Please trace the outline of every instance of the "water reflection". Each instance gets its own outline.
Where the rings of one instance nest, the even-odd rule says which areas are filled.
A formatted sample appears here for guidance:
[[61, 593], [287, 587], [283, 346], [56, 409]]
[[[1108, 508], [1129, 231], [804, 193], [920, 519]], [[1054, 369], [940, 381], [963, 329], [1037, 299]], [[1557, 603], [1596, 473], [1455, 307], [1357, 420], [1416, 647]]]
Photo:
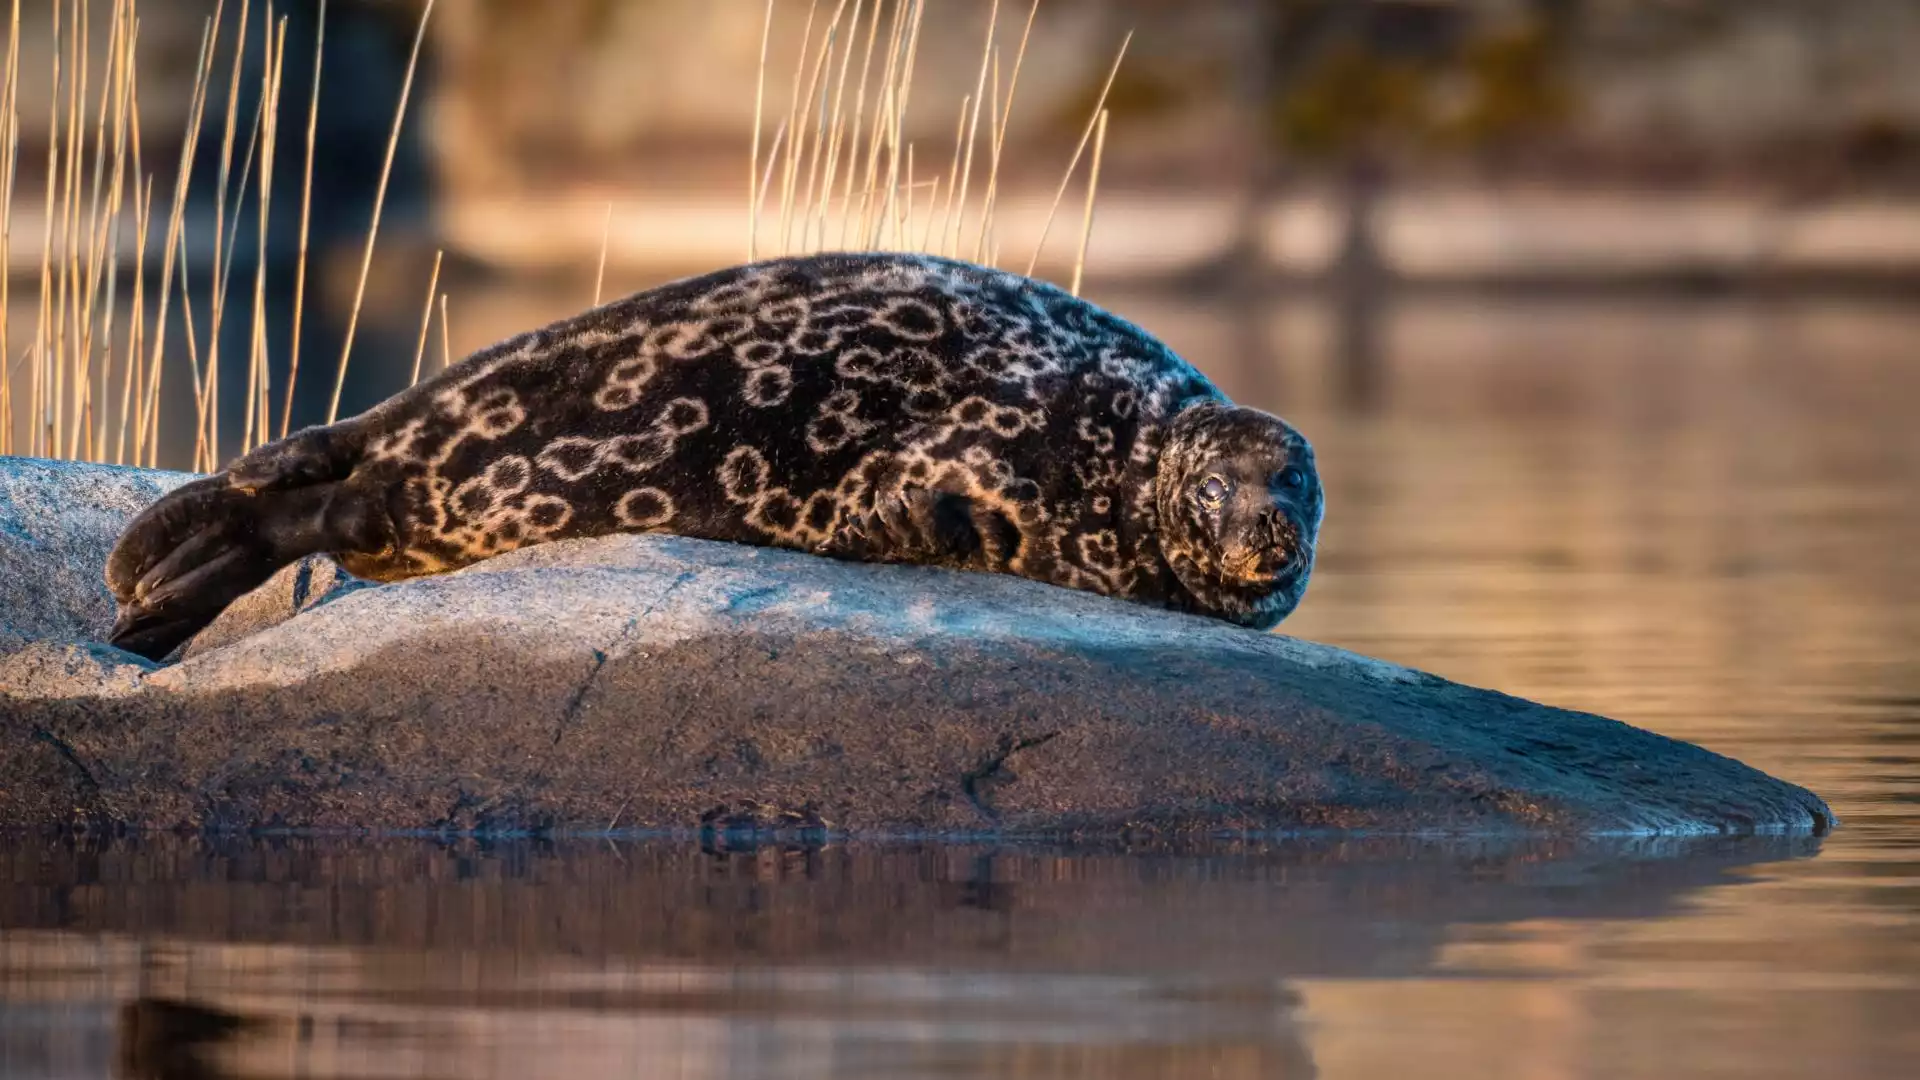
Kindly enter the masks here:
[[1812, 839], [1585, 845], [1527, 840], [1444, 846], [1384, 840], [1144, 851], [962, 846], [868, 846], [717, 851], [682, 843], [490, 845], [389, 842], [15, 841], [0, 860], [0, 1061], [10, 1076], [104, 1075], [111, 1054], [122, 1076], [574, 1075], [1259, 1077], [1316, 1075], [1303, 987], [1440, 975], [1471, 928], [1658, 917], [1760, 863], [1810, 854]]

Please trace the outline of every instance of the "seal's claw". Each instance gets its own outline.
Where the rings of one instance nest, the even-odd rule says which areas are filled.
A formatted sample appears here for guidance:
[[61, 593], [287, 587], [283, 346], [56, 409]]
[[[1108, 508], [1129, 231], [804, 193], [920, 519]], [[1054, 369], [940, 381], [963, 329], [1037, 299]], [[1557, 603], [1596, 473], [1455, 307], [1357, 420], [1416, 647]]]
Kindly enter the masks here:
[[215, 475], [188, 483], [161, 497], [139, 514], [126, 527], [110, 555], [105, 568], [106, 583], [116, 599], [123, 603], [133, 600], [147, 574], [205, 528], [236, 495], [227, 488], [224, 475]]
[[222, 530], [220, 524], [209, 524], [191, 535], [147, 570], [135, 584], [130, 602], [151, 603], [156, 586], [172, 582], [207, 557], [208, 551], [218, 543]]
[[209, 561], [161, 585], [145, 600], [122, 604], [108, 641], [116, 647], [158, 661], [198, 632], [235, 598], [252, 589], [272, 573], [272, 567], [261, 569], [260, 563], [243, 550], [231, 549], [216, 553]]
[[112, 644], [125, 651], [153, 660], [160, 660], [190, 638], [201, 628], [201, 623], [193, 619], [169, 619], [144, 610], [133, 609], [123, 606], [109, 639]]
[[164, 657], [207, 625], [230, 601], [260, 583], [252, 580], [245, 551], [229, 550], [215, 555], [212, 560], [165, 584], [146, 601], [123, 604], [108, 641], [119, 648], [156, 661]]
[[143, 599], [123, 606], [109, 641], [117, 647], [158, 661], [213, 620], [229, 603], [260, 585], [278, 568], [278, 561], [269, 553], [255, 548], [208, 546], [199, 550], [208, 557], [155, 586]]
[[119, 617], [108, 640], [119, 648], [158, 660], [213, 619], [227, 604], [265, 581], [284, 561], [259, 517], [265, 500], [226, 486], [222, 476], [192, 483], [165, 496], [136, 518], [117, 544], [107, 566], [108, 583], [120, 603]]

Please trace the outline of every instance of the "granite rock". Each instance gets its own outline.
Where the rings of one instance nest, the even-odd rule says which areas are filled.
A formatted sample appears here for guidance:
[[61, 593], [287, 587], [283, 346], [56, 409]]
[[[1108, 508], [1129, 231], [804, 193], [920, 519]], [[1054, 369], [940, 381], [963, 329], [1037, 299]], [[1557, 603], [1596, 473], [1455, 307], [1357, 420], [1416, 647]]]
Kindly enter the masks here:
[[[1, 567], [48, 566], [37, 592], [0, 587], [0, 717], [0, 818], [0, 824], [111, 823], [144, 827], [382, 829], [488, 832], [666, 829], [859, 834], [1105, 834], [1354, 830], [1401, 833], [1679, 834], [1824, 831], [1834, 819], [1817, 796], [1709, 751], [1601, 717], [1548, 707], [1313, 643], [997, 575], [844, 563], [791, 552], [663, 536], [619, 536], [526, 548], [453, 573], [372, 587], [315, 558], [289, 568], [233, 607], [168, 665], [154, 665], [93, 641], [112, 615], [97, 578], [113, 532], [142, 495], [182, 480], [16, 462], [0, 462], [9, 489], [72, 516], [51, 544], [0, 552]], [[20, 604], [64, 589], [48, 618]], [[0, 538], [19, 535], [0, 509]]]

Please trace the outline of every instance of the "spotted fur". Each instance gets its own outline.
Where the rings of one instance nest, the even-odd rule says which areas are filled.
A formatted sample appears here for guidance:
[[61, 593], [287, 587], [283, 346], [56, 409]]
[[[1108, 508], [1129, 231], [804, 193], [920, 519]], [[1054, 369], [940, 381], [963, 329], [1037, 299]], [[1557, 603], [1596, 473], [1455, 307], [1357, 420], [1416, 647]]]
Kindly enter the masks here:
[[[918, 255], [838, 254], [776, 260], [709, 274], [633, 295], [481, 351], [358, 417], [257, 450], [229, 471], [233, 486], [264, 491], [323, 476], [375, 496], [387, 528], [338, 553], [356, 574], [386, 580], [445, 570], [534, 543], [625, 531], [651, 531], [792, 548], [845, 559], [928, 563], [1015, 574], [1076, 589], [1192, 610], [1263, 628], [1281, 620], [1304, 590], [1322, 507], [1310, 446], [1283, 421], [1233, 404], [1196, 370], [1136, 326], [1041, 282], [965, 263]], [[1179, 495], [1222, 457], [1304, 469], [1311, 482], [1263, 536], [1285, 548], [1289, 573], [1251, 581], [1210, 553], [1207, 530], [1188, 519]]]

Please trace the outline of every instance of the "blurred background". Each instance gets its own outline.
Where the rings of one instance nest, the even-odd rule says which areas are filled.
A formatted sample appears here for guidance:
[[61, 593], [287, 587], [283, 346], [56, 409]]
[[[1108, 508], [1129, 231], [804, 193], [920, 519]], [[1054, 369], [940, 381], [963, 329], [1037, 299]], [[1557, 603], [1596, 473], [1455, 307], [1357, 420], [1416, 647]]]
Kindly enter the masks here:
[[[999, 262], [1026, 269], [1071, 160], [1080, 160], [1036, 270], [1065, 281], [1075, 258], [1087, 161], [1077, 150], [1123, 40], [1128, 51], [1103, 101], [1111, 115], [1085, 269], [1090, 286], [1270, 312], [1287, 295], [1330, 299], [1353, 393], [1364, 396], [1383, 349], [1375, 308], [1400, 295], [1464, 294], [1491, 304], [1538, 296], [1809, 296], [1906, 299], [1920, 283], [1920, 70], [1920, 6], [1890, 0], [1045, 0], [1035, 12], [1005, 133], [994, 237]], [[415, 321], [408, 293], [424, 294], [434, 252], [444, 250], [454, 355], [584, 306], [605, 250], [607, 296], [745, 260], [753, 120], [767, 10], [761, 3], [694, 0], [454, 0], [427, 22], [417, 82], [399, 134], [367, 292], [374, 327]], [[310, 227], [319, 277], [310, 353], [337, 354], [420, 14], [419, 2], [334, 0], [328, 10]], [[187, 210], [188, 282], [211, 273], [221, 144], [235, 176], [249, 176], [268, 12], [225, 0]], [[12, 201], [12, 271], [29, 276], [39, 267], [40, 172], [64, 103], [54, 95], [54, 55], [72, 50], [74, 13], [91, 13], [95, 100], [106, 80], [108, 0], [22, 6], [18, 180]], [[984, 0], [927, 3], [901, 136], [918, 150], [921, 186], [948, 170], [961, 99], [988, 83], [982, 62], [993, 5]], [[188, 121], [201, 34], [214, 0], [180, 0], [140, 8], [139, 99], [146, 173], [158, 180], [149, 265], [161, 263], [161, 227]], [[270, 305], [290, 295], [319, 3], [282, 4], [286, 43], [268, 243]], [[762, 143], [774, 140], [834, 21], [833, 49], [856, 43], [876, 5], [851, 13], [837, 0], [776, 0], [768, 39]], [[346, 392], [348, 413], [390, 394], [413, 349], [406, 333], [372, 346]], [[234, 272], [247, 279], [256, 261], [255, 170], [227, 219]], [[998, 12], [991, 94], [1011, 75], [1030, 6], [1010, 0]], [[268, 349], [285, 366], [284, 311]], [[68, 9], [64, 45], [54, 49], [54, 9]], [[230, 81], [233, 39], [244, 31], [248, 49]], [[117, 243], [131, 262], [135, 234], [129, 225]]]
[[[412, 901], [369, 886], [364, 934], [325, 912], [332, 856], [186, 853], [153, 870], [139, 852], [54, 857], [44, 880], [20, 869], [12, 909], [46, 935], [0, 934], [0, 1049], [23, 1075], [74, 1075], [105, 1066], [56, 1034], [77, 1016], [105, 1031], [150, 946], [173, 957], [161, 986], [231, 1006], [312, 1014], [329, 971], [349, 1002], [422, 1001], [454, 1010], [417, 1029], [350, 1028], [357, 1069], [414, 1076], [477, 1046], [473, 1076], [526, 1065], [486, 1049], [530, 1045], [585, 1077], [646, 1065], [665, 1075], [1057, 1075], [1889, 1076], [1920, 1060], [1920, 444], [1920, 3], [1895, 0], [1047, 0], [1038, 6], [1007, 127], [990, 258], [1024, 270], [1119, 50], [1082, 292], [1166, 340], [1240, 401], [1285, 414], [1317, 444], [1330, 505], [1313, 589], [1282, 631], [1652, 728], [1814, 787], [1846, 822], [1812, 860], [1753, 850], [1656, 888], [1632, 863], [1569, 864], [1566, 850], [1447, 854], [1419, 871], [1354, 870], [1355, 850], [1226, 863], [902, 860], [871, 878], [831, 860], [687, 861], [662, 872], [710, 938], [592, 946], [683, 974], [597, 1008], [666, 1022], [677, 1040], [630, 1043], [552, 1012], [576, 984], [533, 977], [571, 948], [532, 932], [626, 873], [624, 855], [448, 855]], [[743, 261], [764, 4], [744, 0], [439, 0], [427, 25], [372, 258], [340, 414], [370, 406], [409, 381], [428, 295], [444, 295], [451, 357], [588, 306], [605, 248], [604, 296]], [[312, 262], [293, 425], [324, 420], [421, 4], [331, 0], [315, 143]], [[284, 389], [317, 2], [289, 2], [262, 312], [274, 395]], [[34, 336], [52, 96], [52, 5], [22, 5], [18, 177], [10, 217], [13, 353]], [[904, 131], [921, 177], [947, 177], [961, 101], [980, 86], [987, 0], [928, 0]], [[162, 223], [186, 129], [207, 0], [148, 0], [138, 9], [142, 145]], [[235, 173], [257, 108], [264, 4], [253, 4], [241, 76], [230, 76], [238, 3], [227, 0], [184, 227], [188, 290], [206, 349], [217, 179], [229, 99], [239, 119]], [[775, 0], [759, 159], [767, 155], [839, 0]], [[934, 955], [919, 932], [853, 949], [840, 876], [865, 883], [860, 912], [984, 911], [989, 926]], [[916, 998], [800, 980], [769, 999], [754, 971], [797, 967], [918, 972]], [[1083, 224], [1087, 160], [1080, 160], [1034, 272], [1069, 281]], [[194, 456], [192, 382], [176, 367], [162, 387], [159, 464], [186, 468]], [[223, 211], [248, 312], [259, 245], [252, 197]], [[739, 928], [780, 903], [814, 943], [799, 960]], [[492, 912], [509, 895], [521, 914], [468, 940], [437, 939], [445, 904]], [[219, 915], [126, 914], [148, 872]], [[1010, 0], [995, 27], [1004, 88], [1029, 7]], [[1090, 987], [1134, 1004], [1069, 1021], [1048, 1013]], [[966, 1003], [1014, 1002], [1011, 1027], [971, 1023]], [[1210, 936], [1235, 918], [1286, 929], [1279, 939]], [[235, 315], [220, 332], [228, 356], [245, 355], [253, 322]], [[247, 396], [246, 366], [232, 363], [218, 383], [229, 404]], [[229, 938], [293, 950], [206, 958]], [[1034, 967], [1120, 979], [1067, 985], [1036, 978]], [[92, 46], [103, 62], [109, 2], [94, 0]], [[186, 353], [176, 302], [166, 363]], [[238, 451], [240, 425], [225, 419], [219, 457]], [[403, 1065], [379, 1046], [431, 1050]], [[1127, 928], [1100, 939], [1099, 909]]]

